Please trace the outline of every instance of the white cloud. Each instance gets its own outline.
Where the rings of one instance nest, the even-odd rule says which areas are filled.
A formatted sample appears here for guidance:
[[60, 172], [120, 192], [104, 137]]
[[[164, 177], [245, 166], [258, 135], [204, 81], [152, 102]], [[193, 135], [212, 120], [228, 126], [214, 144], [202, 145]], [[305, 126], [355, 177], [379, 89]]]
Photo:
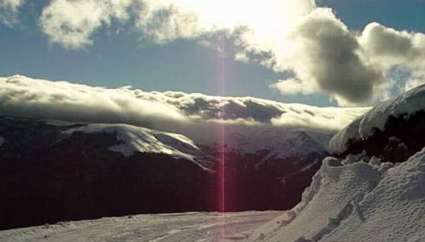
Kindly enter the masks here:
[[176, 108], [165, 103], [140, 99], [128, 94], [127, 89], [109, 89], [69, 83], [70, 82], [54, 82], [43, 80], [32, 79], [21, 76], [12, 76], [14, 77], [0, 79], [0, 113], [19, 116], [29, 116], [33, 118], [43, 118], [70, 121], [102, 122], [111, 123], [126, 123], [142, 125], [147, 125], [151, 123], [176, 122], [182, 122], [186, 119]]
[[200, 34], [198, 23], [195, 15], [180, 12], [180, 10], [171, 5], [158, 8], [150, 9], [147, 11], [143, 8], [136, 16], [136, 20], [135, 25], [139, 30], [143, 31], [143, 36], [149, 40], [158, 43], [166, 43], [179, 38], [193, 38], [199, 36]]
[[367, 25], [362, 33], [358, 38], [361, 45], [364, 50], [366, 58], [374, 65], [378, 67], [385, 72], [394, 67], [404, 68], [410, 73], [410, 77], [406, 82], [405, 89], [410, 89], [421, 84], [425, 83], [425, 34], [404, 31], [400, 31], [375, 23], [371, 23]]
[[391, 66], [396, 65], [408, 65], [413, 67], [418, 65], [422, 66], [425, 62], [424, 58], [425, 56], [425, 34], [402, 31], [398, 31], [394, 29], [386, 27], [377, 23], [370, 23], [365, 28], [359, 38], [359, 41], [364, 49], [368, 57], [381, 65]]
[[281, 80], [269, 86], [272, 88], [276, 89], [283, 95], [294, 95], [298, 94], [309, 95], [315, 93], [319, 88], [314, 86], [315, 82], [308, 85], [303, 84], [303, 81], [299, 79], [295, 78], [290, 78], [285, 80]]
[[10, 27], [18, 22], [18, 17], [17, 17], [19, 10], [20, 7], [24, 4], [25, 0], [0, 0], [0, 23]]
[[92, 36], [96, 30], [103, 26], [109, 26], [112, 20], [125, 21], [129, 19], [128, 9], [133, 0], [76, 0], [72, 1], [68, 0], [52, 0], [48, 6], [43, 9], [40, 19], [40, 25], [44, 33], [48, 36], [50, 41], [60, 44], [66, 48], [73, 49], [83, 48], [93, 43]]

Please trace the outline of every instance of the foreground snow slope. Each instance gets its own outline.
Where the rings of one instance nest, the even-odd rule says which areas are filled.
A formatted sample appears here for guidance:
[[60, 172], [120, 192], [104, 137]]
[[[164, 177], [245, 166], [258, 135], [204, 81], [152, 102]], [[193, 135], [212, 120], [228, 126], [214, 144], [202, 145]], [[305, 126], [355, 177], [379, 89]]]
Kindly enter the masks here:
[[86, 241], [107, 242], [112, 241], [116, 242], [125, 241], [148, 241], [152, 242], [199, 241], [211, 242], [220, 241], [239, 241], [248, 238], [254, 228], [277, 216], [280, 212], [268, 211], [270, 212], [251, 212], [220, 214], [218, 213], [190, 213], [172, 214], [142, 215], [126, 217], [106, 218], [95, 220], [62, 223], [54, 225], [49, 225], [12, 230], [0, 231], [0, 241], [5, 242], [35, 242], [39, 241], [48, 242], [65, 242]]
[[425, 150], [422, 150], [405, 162], [393, 167], [388, 163], [378, 163], [375, 159], [370, 160], [366, 157], [349, 157], [343, 160], [331, 158], [326, 159], [320, 171], [315, 176], [311, 187], [304, 192], [303, 202], [296, 207], [258, 229], [250, 240], [299, 242], [304, 241], [337, 242], [350, 241], [422, 241], [425, 237], [425, 186]]
[[358, 207], [354, 207], [354, 212], [349, 215], [339, 226], [324, 237], [323, 241], [406, 241], [415, 242], [424, 241], [425, 235], [425, 150], [422, 150], [405, 162], [395, 167], [388, 170], [384, 175], [376, 187], [370, 192], [358, 203]]

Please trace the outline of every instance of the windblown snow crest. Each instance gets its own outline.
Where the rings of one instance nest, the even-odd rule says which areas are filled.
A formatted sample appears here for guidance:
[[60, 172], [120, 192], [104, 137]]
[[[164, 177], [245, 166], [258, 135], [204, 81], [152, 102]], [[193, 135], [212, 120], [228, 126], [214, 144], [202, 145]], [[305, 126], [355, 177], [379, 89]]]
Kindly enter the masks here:
[[376, 141], [384, 148], [383, 142], [390, 144], [391, 141], [396, 142], [396, 145], [404, 143], [408, 146], [413, 144], [414, 148], [409, 150], [409, 156], [402, 157], [405, 159], [420, 149], [425, 145], [425, 140], [419, 135], [415, 135], [421, 132], [425, 117], [425, 84], [403, 94], [393, 100], [387, 101], [378, 105], [363, 115], [359, 117], [345, 128], [339, 132], [331, 139], [330, 144], [331, 152], [338, 154], [360, 152], [364, 149], [369, 153], [383, 153], [382, 150], [373, 151], [367, 148], [373, 148], [377, 146]]

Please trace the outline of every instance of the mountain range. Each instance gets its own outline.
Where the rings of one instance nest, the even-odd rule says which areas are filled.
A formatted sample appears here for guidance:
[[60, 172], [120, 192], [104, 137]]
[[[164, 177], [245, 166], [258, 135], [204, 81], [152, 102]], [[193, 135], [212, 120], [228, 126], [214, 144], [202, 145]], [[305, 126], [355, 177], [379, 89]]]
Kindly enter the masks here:
[[[321, 165], [321, 160], [329, 154], [327, 143], [336, 131], [335, 123], [346, 122], [362, 113], [366, 109], [321, 108], [298, 104], [287, 104], [252, 98], [232, 98], [214, 97], [197, 94], [145, 92], [139, 90], [98, 88], [62, 82], [55, 82], [32, 79], [20, 75], [1, 79], [0, 126], [0, 195], [3, 199], [0, 208], [0, 228], [5, 229], [71, 220], [90, 219], [102, 217], [146, 213], [206, 211], [284, 210], [292, 208], [301, 200], [301, 195]], [[129, 101], [140, 102], [140, 110], [130, 107]], [[148, 107], [169, 110], [163, 113], [155, 113]], [[327, 128], [323, 123], [324, 119], [331, 125]], [[98, 99], [108, 99], [99, 103]]]

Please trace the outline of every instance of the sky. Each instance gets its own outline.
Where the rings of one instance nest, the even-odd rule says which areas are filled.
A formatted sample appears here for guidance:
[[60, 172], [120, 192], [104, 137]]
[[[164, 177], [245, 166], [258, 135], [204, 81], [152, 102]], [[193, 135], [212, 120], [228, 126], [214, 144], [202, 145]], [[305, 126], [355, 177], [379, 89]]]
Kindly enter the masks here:
[[425, 1], [421, 0], [302, 0], [271, 0], [246, 2], [241, 0], [225, 1], [163, 0], [159, 1], [145, 0], [74, 0], [0, 0], [0, 76], [21, 75], [52, 80], [64, 80], [96, 86], [115, 87], [128, 86], [149, 91], [165, 91], [169, 90], [227, 96], [251, 96], [287, 102], [296, 102], [321, 106], [366, 106], [389, 98], [425, 81], [425, 34]]

